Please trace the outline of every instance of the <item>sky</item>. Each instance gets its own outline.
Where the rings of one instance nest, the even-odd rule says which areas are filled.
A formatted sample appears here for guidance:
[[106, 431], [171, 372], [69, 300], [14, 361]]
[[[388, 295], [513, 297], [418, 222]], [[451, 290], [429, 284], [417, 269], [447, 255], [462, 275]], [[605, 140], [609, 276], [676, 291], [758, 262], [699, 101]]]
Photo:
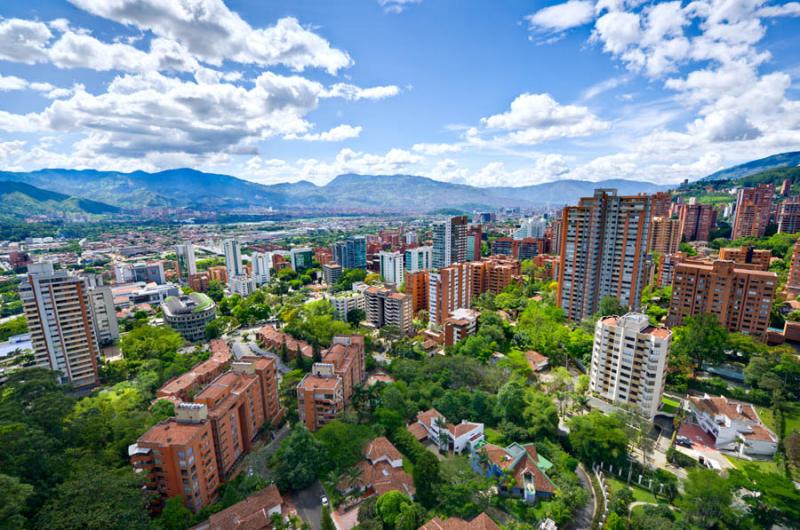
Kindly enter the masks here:
[[21, 171], [50, 167], [128, 171], [186, 167], [233, 175], [265, 184], [306, 180], [321, 186], [342, 173], [422, 175], [439, 180], [481, 186], [520, 186], [563, 179], [599, 180], [617, 178], [669, 183], [698, 178], [724, 167], [781, 152], [800, 150], [800, 1], [731, 0], [657, 1], [613, 0], [550, 2], [505, 0], [38, 0], [0, 3], [0, 169]]

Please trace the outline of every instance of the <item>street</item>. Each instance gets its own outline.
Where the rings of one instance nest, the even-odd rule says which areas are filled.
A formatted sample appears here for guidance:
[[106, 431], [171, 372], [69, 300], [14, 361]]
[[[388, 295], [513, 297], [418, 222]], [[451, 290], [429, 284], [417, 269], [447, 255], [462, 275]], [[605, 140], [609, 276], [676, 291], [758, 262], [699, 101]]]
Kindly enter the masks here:
[[307, 489], [292, 494], [291, 498], [297, 509], [298, 513], [303, 520], [309, 524], [312, 530], [319, 530], [321, 525], [321, 518], [322, 508], [320, 499], [325, 493], [320, 482], [317, 480]]
[[585, 505], [576, 513], [571, 521], [567, 524], [566, 528], [570, 530], [587, 530], [591, 528], [595, 510], [596, 503], [590, 479], [587, 475], [582, 466], [577, 466], [576, 471], [583, 488], [588, 491], [590, 495]]

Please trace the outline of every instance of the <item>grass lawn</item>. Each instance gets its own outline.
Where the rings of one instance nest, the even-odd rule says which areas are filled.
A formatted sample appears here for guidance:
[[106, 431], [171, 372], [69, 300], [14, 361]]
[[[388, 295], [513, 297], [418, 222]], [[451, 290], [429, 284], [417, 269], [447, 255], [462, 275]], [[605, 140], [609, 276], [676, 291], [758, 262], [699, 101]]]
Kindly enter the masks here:
[[[785, 431], [784, 435], [787, 435], [794, 431], [800, 431], [800, 403], [791, 402], [786, 404], [786, 412], [784, 413], [785, 425]], [[774, 417], [771, 408], [758, 406], [757, 409], [759, 416], [764, 424], [771, 430], [776, 431], [776, 426]]]
[[776, 429], [775, 420], [771, 409], [767, 407], [756, 406], [757, 412], [764, 425], [774, 432]]
[[775, 473], [780, 474], [781, 472], [778, 468], [776, 463], [772, 460], [766, 461], [751, 461], [725, 456], [737, 469], [744, 470], [745, 465], [752, 465], [758, 468], [761, 472], [768, 473]]
[[491, 428], [485, 427], [484, 429], [484, 433], [487, 443], [495, 444], [496, 445], [501, 443], [502, 438], [502, 434], [495, 430]]
[[[651, 492], [637, 486], [632, 482], [629, 486], [632, 491], [635, 502], [636, 501], [655, 503], [659, 502]], [[606, 477], [609, 486], [610, 494], [612, 495], [626, 486], [625, 482], [617, 479]]]
[[662, 405], [661, 410], [666, 414], [675, 414], [678, 410], [680, 406], [679, 402], [673, 399], [666, 396], [663, 396], [661, 401]]

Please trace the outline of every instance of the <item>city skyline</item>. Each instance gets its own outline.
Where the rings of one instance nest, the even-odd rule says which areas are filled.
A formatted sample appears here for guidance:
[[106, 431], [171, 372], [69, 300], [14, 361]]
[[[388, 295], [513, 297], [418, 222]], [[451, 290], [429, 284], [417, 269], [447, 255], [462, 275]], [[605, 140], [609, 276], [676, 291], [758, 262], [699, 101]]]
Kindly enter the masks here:
[[0, 11], [0, 162], [11, 171], [55, 167], [150, 171], [185, 166], [266, 183], [308, 180], [322, 185], [341, 173], [412, 174], [477, 186], [530, 184], [567, 178], [594, 180], [617, 177], [671, 183], [699, 177], [735, 163], [800, 148], [796, 47], [799, 9], [797, 2], [659, 2], [651, 4], [574, 0], [563, 3], [476, 3], [465, 9], [453, 2], [373, 0], [335, 4], [275, 2], [260, 7], [251, 3], [198, 0], [171, 8], [154, 1], [51, 0], [30, 5], [5, 5]]

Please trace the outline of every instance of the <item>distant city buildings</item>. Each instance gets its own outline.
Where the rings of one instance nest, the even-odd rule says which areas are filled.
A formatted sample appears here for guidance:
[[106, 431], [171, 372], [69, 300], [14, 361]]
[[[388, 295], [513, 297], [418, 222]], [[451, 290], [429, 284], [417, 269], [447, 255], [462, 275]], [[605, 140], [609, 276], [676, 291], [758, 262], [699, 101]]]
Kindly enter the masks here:
[[667, 359], [671, 340], [671, 332], [665, 328], [651, 326], [647, 315], [639, 313], [629, 313], [623, 316], [605, 316], [596, 323], [590, 371], [590, 390], [602, 398], [616, 404], [630, 404], [644, 417], [652, 419], [658, 410], [666, 380]]
[[95, 304], [87, 280], [63, 270], [55, 270], [51, 262], [29, 264], [27, 274], [20, 285], [19, 293], [31, 337], [36, 366], [60, 372], [60, 382], [69, 383], [77, 387], [95, 386], [99, 381], [98, 368], [99, 346], [97, 331], [98, 327], [94, 311]]
[[292, 269], [296, 272], [302, 272], [313, 267], [314, 251], [308, 247], [299, 247], [290, 249], [290, 258]]
[[580, 199], [578, 206], [565, 207], [562, 215], [561, 248], [557, 302], [570, 320], [579, 321], [597, 312], [601, 299], [608, 296], [618, 299], [623, 306], [629, 309], [638, 309], [642, 292], [647, 280], [646, 248], [650, 235], [650, 198], [646, 196], [618, 196], [616, 190], [596, 189], [593, 197]]

